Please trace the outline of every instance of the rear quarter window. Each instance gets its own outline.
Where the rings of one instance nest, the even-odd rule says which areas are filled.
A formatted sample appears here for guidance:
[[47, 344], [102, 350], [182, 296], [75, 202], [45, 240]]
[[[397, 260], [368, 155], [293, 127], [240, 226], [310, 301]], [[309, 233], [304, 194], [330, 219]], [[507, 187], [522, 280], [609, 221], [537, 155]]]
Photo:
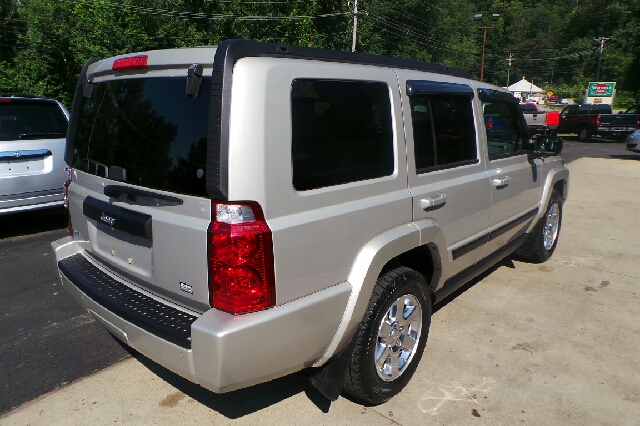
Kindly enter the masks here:
[[302, 191], [376, 178], [391, 175], [394, 170], [393, 139], [389, 89], [386, 83], [376, 82], [299, 79], [292, 82], [292, 157], [293, 185], [296, 190]]

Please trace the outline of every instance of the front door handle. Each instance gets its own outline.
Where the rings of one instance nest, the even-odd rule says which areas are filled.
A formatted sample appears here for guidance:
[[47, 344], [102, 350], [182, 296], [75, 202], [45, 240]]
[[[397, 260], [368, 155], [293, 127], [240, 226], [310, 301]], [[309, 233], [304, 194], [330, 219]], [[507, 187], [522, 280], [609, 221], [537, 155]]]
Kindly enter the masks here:
[[446, 194], [433, 194], [421, 199], [420, 204], [421, 202], [421, 208], [424, 210], [444, 205], [446, 202], [447, 198]]
[[508, 186], [512, 179], [508, 176], [502, 176], [500, 177], [496, 177], [491, 179], [491, 182], [492, 186], [497, 187], [503, 187]]

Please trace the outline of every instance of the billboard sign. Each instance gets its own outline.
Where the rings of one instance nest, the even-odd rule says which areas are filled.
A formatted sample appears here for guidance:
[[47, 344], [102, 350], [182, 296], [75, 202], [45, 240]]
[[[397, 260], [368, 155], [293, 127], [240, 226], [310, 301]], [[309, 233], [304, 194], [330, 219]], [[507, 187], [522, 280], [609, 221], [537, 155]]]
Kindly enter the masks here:
[[588, 87], [585, 94], [585, 103], [596, 104], [612, 104], [615, 91], [615, 82], [589, 82]]

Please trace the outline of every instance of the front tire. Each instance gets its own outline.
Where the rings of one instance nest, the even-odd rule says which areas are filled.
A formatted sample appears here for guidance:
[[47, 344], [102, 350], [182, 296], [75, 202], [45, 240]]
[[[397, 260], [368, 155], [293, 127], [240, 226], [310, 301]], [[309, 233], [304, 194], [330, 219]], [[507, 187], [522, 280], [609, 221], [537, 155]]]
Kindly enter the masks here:
[[534, 238], [533, 248], [530, 254], [523, 256], [526, 260], [536, 263], [542, 263], [548, 260], [554, 252], [557, 245], [560, 233], [562, 218], [562, 207], [563, 201], [560, 193], [556, 190], [552, 190], [550, 200], [545, 214], [541, 220], [541, 223], [536, 227], [532, 233], [531, 238]]
[[343, 390], [364, 405], [377, 405], [385, 402], [400, 392], [410, 380], [418, 365], [426, 344], [431, 318], [431, 303], [427, 283], [423, 276], [414, 270], [404, 267], [398, 267], [384, 274], [378, 279], [360, 327], [358, 338], [348, 370]]

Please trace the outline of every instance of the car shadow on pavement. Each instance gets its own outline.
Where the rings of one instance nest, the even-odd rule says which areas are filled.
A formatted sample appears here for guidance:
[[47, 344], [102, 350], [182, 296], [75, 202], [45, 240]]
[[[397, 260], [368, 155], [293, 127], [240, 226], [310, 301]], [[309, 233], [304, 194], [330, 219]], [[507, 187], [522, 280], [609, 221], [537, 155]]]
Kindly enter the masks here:
[[[308, 399], [323, 412], [328, 413], [331, 402], [319, 393], [311, 384], [305, 371], [295, 373], [263, 383], [223, 394], [216, 394], [172, 372], [124, 344], [114, 337], [130, 354], [134, 358], [160, 378], [184, 394], [211, 409], [230, 419], [236, 419], [261, 410], [278, 403], [304, 391]], [[256, 354], [256, 362], [259, 362], [259, 354]]]
[[627, 155], [610, 155], [611, 158], [618, 159], [631, 160], [640, 161], [640, 154], [629, 154]]
[[[117, 342], [134, 358], [160, 378], [184, 394], [211, 409], [230, 419], [236, 419], [261, 410], [278, 403], [300, 393], [304, 392], [309, 400], [324, 413], [329, 413], [331, 402], [316, 390], [311, 384], [308, 377], [308, 371], [302, 371], [246, 388], [222, 394], [216, 394], [174, 373], [134, 350], [114, 337]], [[434, 307], [434, 313], [455, 299], [501, 267], [515, 268], [513, 261], [509, 258], [500, 262], [453, 293]], [[349, 396], [341, 395], [350, 400]], [[255, 354], [258, 359], [259, 354]]]
[[434, 314], [446, 306], [458, 297], [492, 274], [494, 272], [503, 266], [511, 269], [517, 268], [513, 262], [513, 254], [511, 257], [507, 257], [461, 287], [445, 298], [434, 306], [433, 313]]
[[66, 210], [60, 208], [26, 212], [23, 212], [0, 216], [0, 239], [10, 238], [20, 236], [31, 235], [49, 231], [57, 230], [66, 228], [68, 224], [68, 218]]

